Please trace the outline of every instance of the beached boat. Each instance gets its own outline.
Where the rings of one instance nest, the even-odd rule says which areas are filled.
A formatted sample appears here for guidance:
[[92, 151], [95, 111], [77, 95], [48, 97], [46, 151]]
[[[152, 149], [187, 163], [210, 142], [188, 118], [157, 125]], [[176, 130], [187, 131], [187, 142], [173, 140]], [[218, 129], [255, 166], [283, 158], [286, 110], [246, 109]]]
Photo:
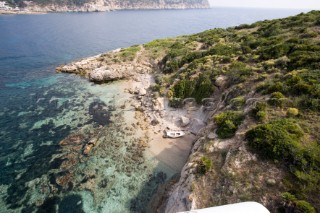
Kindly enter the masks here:
[[178, 138], [184, 136], [185, 134], [184, 132], [179, 130], [177, 131], [170, 130], [166, 130], [165, 132], [165, 136], [171, 138]]

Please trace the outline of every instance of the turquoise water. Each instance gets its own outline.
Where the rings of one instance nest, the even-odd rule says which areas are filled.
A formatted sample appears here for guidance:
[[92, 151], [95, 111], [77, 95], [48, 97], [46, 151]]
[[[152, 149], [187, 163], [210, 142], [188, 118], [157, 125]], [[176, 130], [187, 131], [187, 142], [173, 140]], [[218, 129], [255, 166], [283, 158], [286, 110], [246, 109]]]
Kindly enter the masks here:
[[[124, 11], [105, 13], [80, 13], [32, 15], [0, 16], [0, 180], [0, 212], [143, 212], [155, 189], [168, 178], [165, 171], [160, 171], [157, 167], [157, 162], [146, 158], [142, 149], [138, 148], [138, 138], [134, 135], [124, 135], [128, 115], [114, 110], [112, 104], [114, 99], [122, 96], [121, 83], [114, 83], [106, 85], [95, 85], [78, 76], [54, 73], [56, 66], [73, 60], [118, 48], [149, 41], [158, 38], [189, 34], [216, 27], [228, 27], [243, 23], [251, 23], [258, 20], [283, 17], [300, 13], [302, 11], [292, 10], [219, 9], [202, 10]], [[82, 151], [84, 143], [94, 139], [99, 145], [92, 155], [83, 156]]]

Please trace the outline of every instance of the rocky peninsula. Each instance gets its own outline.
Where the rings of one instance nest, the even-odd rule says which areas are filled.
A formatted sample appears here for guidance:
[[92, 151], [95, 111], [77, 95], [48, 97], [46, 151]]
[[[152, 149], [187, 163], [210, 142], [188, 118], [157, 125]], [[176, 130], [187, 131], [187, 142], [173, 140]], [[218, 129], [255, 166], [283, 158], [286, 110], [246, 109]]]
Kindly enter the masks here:
[[[170, 153], [170, 142], [161, 137], [163, 129], [182, 129], [189, 133], [174, 145], [181, 149], [182, 144], [194, 144], [185, 148], [185, 152], [191, 151], [179, 177], [168, 181], [158, 188], [157, 196], [151, 200], [148, 208], [160, 212], [175, 212], [253, 200], [261, 203], [272, 212], [293, 209], [300, 212], [315, 212], [320, 209], [318, 193], [319, 189], [319, 124], [319, 39], [320, 11], [313, 11], [290, 18], [267, 21], [225, 29], [215, 29], [192, 35], [168, 39], [156, 40], [146, 44], [113, 51], [58, 67], [57, 71], [81, 75], [98, 84], [118, 80], [125, 81], [124, 94], [134, 94], [123, 107], [132, 106], [139, 121], [134, 127], [151, 132], [143, 144], [150, 148], [145, 148], [156, 157], [158, 149]], [[164, 157], [163, 161], [167, 166], [174, 165], [175, 159]], [[161, 142], [154, 144], [153, 140]], [[185, 159], [179, 159], [182, 164]]]

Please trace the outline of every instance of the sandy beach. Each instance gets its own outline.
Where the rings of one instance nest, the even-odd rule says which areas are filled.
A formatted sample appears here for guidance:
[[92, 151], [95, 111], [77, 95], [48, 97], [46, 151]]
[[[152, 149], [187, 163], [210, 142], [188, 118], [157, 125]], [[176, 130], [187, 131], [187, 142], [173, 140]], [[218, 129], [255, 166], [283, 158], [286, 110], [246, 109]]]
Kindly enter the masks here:
[[[134, 117], [137, 121], [139, 128], [135, 130], [135, 134], [140, 135], [141, 139], [146, 139], [147, 145], [145, 152], [146, 158], [150, 158], [159, 162], [157, 166], [158, 170], [166, 171], [167, 175], [171, 176], [180, 172], [187, 161], [194, 141], [199, 137], [190, 132], [191, 120], [198, 118], [202, 114], [200, 109], [190, 112], [185, 109], [176, 109], [169, 107], [166, 98], [158, 97], [153, 97], [152, 93], [147, 90], [154, 81], [152, 75], [148, 74], [138, 74], [132, 79], [128, 80], [123, 84], [125, 93], [130, 94], [127, 105], [132, 106], [136, 110]], [[164, 130], [183, 130], [186, 134], [180, 138], [164, 138]], [[180, 119], [182, 115], [190, 118], [190, 124], [183, 127], [182, 128]], [[125, 116], [129, 123], [130, 119], [130, 113], [126, 113]], [[147, 94], [139, 95], [139, 91], [144, 93], [145, 89]]]

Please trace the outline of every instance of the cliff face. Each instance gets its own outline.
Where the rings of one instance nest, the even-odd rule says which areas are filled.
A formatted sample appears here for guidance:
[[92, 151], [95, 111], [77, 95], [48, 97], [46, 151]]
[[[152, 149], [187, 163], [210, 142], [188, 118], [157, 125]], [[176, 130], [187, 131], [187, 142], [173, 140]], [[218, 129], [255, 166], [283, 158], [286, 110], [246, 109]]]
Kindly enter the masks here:
[[7, 0], [7, 4], [13, 7], [18, 6], [20, 10], [24, 11], [35, 12], [66, 12], [70, 11], [77, 12], [87, 12], [116, 10], [129, 9], [177, 9], [200, 8], [209, 8], [209, 4], [207, 0], [122, 0], [124, 1], [116, 0], [92, 0], [74, 1], [66, 0], [62, 1], [50, 0], [40, 0], [28, 1], [14, 0], [16, 1]]

